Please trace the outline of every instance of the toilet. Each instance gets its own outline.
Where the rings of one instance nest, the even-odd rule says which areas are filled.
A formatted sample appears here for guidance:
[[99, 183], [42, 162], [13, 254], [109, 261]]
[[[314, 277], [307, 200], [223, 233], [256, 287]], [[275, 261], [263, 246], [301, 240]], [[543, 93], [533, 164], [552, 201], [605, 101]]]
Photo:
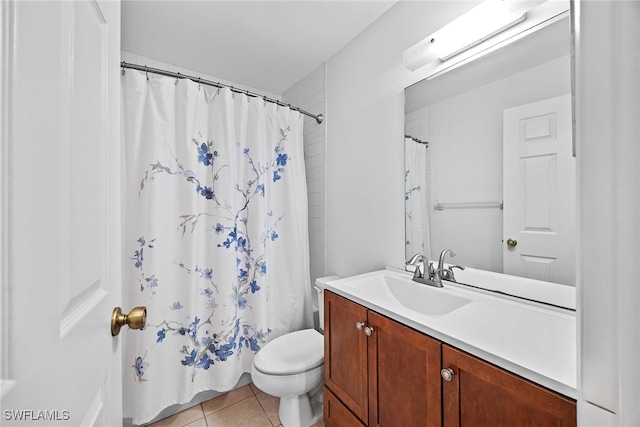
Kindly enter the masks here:
[[323, 292], [326, 282], [340, 278], [335, 275], [317, 279], [315, 286], [318, 297], [318, 322], [317, 329], [306, 329], [292, 332], [281, 336], [268, 343], [256, 353], [252, 366], [251, 375], [254, 385], [267, 394], [280, 398], [279, 417], [283, 427], [308, 427], [322, 419], [322, 394], [324, 374], [324, 338], [321, 332], [323, 330], [324, 306]]

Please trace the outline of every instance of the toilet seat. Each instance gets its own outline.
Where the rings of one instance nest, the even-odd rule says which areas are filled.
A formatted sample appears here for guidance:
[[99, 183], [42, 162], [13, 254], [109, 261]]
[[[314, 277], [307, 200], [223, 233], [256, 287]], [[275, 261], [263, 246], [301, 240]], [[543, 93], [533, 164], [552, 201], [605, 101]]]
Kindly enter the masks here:
[[320, 333], [313, 329], [307, 329], [289, 333], [281, 336], [266, 344], [256, 355], [254, 359], [254, 365], [256, 369], [263, 373], [271, 375], [293, 375], [306, 372], [322, 366], [324, 362], [324, 337]]

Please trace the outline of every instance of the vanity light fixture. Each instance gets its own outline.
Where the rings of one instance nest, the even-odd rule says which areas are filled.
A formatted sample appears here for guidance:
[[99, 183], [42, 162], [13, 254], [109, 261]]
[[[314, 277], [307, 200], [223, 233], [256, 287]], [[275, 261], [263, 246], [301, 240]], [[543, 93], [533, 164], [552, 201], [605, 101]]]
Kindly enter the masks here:
[[466, 13], [408, 49], [404, 53], [404, 60], [406, 68], [413, 71], [427, 64], [431, 64], [435, 67], [463, 53], [525, 21], [529, 10], [545, 2], [545, 0], [486, 0]]
[[489, 0], [482, 3], [449, 25], [443, 28], [439, 37], [444, 42], [439, 59], [445, 61], [453, 57], [523, 21], [527, 18], [527, 12], [522, 12], [517, 1], [497, 0]]

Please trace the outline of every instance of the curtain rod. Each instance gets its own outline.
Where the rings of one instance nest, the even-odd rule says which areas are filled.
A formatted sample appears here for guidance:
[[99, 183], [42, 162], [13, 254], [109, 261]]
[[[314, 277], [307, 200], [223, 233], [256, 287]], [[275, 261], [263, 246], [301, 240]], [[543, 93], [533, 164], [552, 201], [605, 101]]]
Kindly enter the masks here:
[[428, 148], [429, 144], [428, 141], [424, 141], [414, 137], [410, 135], [405, 135], [405, 138], [408, 138], [412, 140], [417, 143], [421, 144], [425, 144]]
[[306, 111], [274, 99], [246, 90], [242, 90], [219, 82], [215, 82], [192, 76], [185, 74], [172, 72], [165, 70], [124, 62], [126, 61], [121, 61], [121, 66], [123, 73], [125, 68], [158, 74], [179, 79], [188, 79], [200, 84], [203, 84], [220, 88], [230, 88], [232, 92], [244, 94], [248, 96], [262, 98], [267, 102], [275, 103], [280, 106], [288, 107], [293, 110], [315, 119], [318, 124], [322, 123], [324, 119], [322, 114], [315, 115]]

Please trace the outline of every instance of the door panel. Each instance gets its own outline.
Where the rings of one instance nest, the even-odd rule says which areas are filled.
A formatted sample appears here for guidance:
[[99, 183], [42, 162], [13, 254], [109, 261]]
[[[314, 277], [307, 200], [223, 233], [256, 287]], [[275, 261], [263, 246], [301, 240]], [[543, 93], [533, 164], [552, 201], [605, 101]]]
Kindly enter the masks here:
[[106, 49], [108, 32], [103, 29], [106, 23], [97, 5], [86, 1], [63, 5], [62, 16], [63, 33], [61, 47], [61, 71], [68, 84], [63, 86], [61, 101], [62, 136], [60, 151], [60, 161], [63, 167], [61, 187], [68, 211], [63, 213], [63, 235], [68, 238], [62, 242], [68, 276], [68, 297], [60, 300], [68, 305], [75, 299], [88, 300], [102, 288], [101, 276], [102, 227], [101, 203], [103, 196], [102, 179], [104, 166], [94, 161], [101, 158], [102, 148], [107, 140], [107, 107], [105, 103], [108, 53]]
[[[503, 120], [504, 131], [503, 136], [504, 177], [503, 266], [504, 273], [569, 285], [575, 285], [575, 260], [576, 180], [575, 160], [572, 155], [572, 127], [570, 94], [505, 110]], [[510, 246], [506, 243], [508, 239], [515, 239], [518, 245]]]
[[325, 383], [344, 404], [348, 407], [366, 424], [368, 415], [367, 378], [367, 337], [363, 331], [356, 328], [356, 322], [367, 323], [367, 309], [359, 305], [328, 291], [325, 291], [325, 369]]
[[[2, 267], [3, 322], [3, 342], [10, 350], [3, 350], [2, 389], [3, 425], [24, 425], [25, 421], [55, 421], [57, 425], [118, 425], [122, 423], [121, 402], [121, 365], [119, 340], [110, 336], [111, 310], [120, 303], [121, 270], [120, 227], [119, 74], [120, 38], [120, 7], [118, 2], [80, 0], [71, 2], [2, 2], [2, 23], [12, 28], [11, 32], [3, 31], [3, 47], [10, 47], [2, 57], [2, 85], [12, 89], [2, 103], [3, 129], [8, 127], [10, 136], [2, 173], [7, 178], [0, 195], [9, 220], [2, 237], [8, 241]], [[9, 389], [4, 387], [6, 379], [14, 385]]]
[[369, 372], [370, 378], [369, 389], [370, 403], [369, 426], [393, 427], [420, 426], [441, 427], [441, 400], [440, 369], [441, 363], [440, 342], [369, 310], [367, 324], [374, 329], [369, 339]]
[[575, 427], [577, 423], [575, 402], [451, 347], [443, 345], [442, 354], [442, 367], [454, 370], [453, 379], [449, 381], [442, 381], [443, 391], [444, 427], [474, 427], [481, 426], [504, 427]]
[[324, 388], [323, 411], [323, 421], [325, 426], [330, 427], [364, 427], [364, 424], [345, 406], [340, 401], [327, 387]]

